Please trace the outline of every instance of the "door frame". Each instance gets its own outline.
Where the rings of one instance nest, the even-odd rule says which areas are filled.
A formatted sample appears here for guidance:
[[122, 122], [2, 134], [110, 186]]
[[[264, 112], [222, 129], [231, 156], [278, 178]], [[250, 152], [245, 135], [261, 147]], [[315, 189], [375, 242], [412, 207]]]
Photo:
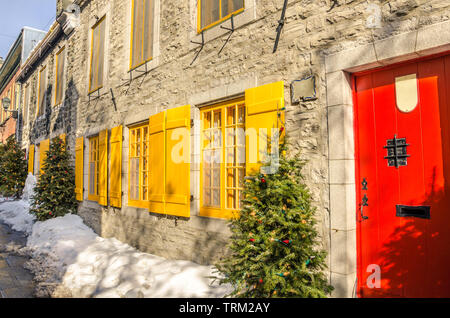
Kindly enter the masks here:
[[357, 214], [359, 203], [357, 196], [357, 189], [359, 177], [356, 164], [358, 158], [355, 139], [356, 132], [354, 107], [357, 107], [354, 98], [354, 81], [355, 75], [376, 71], [386, 67], [392, 67], [415, 60], [432, 58], [450, 53], [450, 20], [417, 29], [414, 31], [398, 35], [330, 55], [325, 56], [326, 89], [327, 101], [328, 133], [329, 151], [328, 155], [329, 169], [330, 217], [330, 233], [329, 256], [330, 282], [335, 288], [332, 297], [357, 297], [357, 274], [359, 269], [357, 239], [359, 228], [357, 220]]

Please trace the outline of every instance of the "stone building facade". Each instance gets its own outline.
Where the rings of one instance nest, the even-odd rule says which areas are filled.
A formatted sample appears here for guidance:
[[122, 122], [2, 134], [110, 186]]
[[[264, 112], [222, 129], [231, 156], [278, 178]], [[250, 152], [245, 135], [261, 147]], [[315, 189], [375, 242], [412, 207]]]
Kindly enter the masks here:
[[[385, 1], [345, 0], [329, 1], [289, 0], [277, 52], [273, 53], [276, 32], [283, 7], [282, 0], [244, 0], [244, 10], [203, 32], [199, 32], [197, 0], [153, 0], [152, 59], [131, 71], [132, 0], [81, 0], [74, 3], [81, 9], [68, 14], [77, 26], [70, 33], [57, 21], [25, 64], [21, 76], [22, 85], [32, 87], [27, 104], [29, 117], [25, 118], [22, 137], [23, 146], [39, 145], [44, 140], [65, 134], [69, 150], [75, 155], [77, 138], [83, 137], [83, 198], [79, 206], [79, 215], [101, 236], [114, 237], [143, 251], [174, 259], [187, 259], [202, 264], [211, 264], [221, 256], [230, 234], [224, 218], [199, 216], [201, 191], [200, 175], [201, 127], [200, 113], [203, 108], [225, 101], [245, 98], [246, 90], [283, 81], [286, 129], [292, 153], [298, 151], [307, 162], [303, 172], [318, 212], [319, 226], [323, 247], [328, 251], [329, 282], [335, 287], [334, 296], [351, 297], [355, 295], [357, 264], [357, 214], [351, 74], [432, 54], [438, 54], [450, 49], [450, 4], [446, 1], [405, 0]], [[189, 104], [193, 123], [191, 130], [190, 199], [190, 217], [151, 213], [147, 208], [131, 207], [128, 203], [130, 129], [155, 114]], [[122, 125], [121, 209], [89, 199], [90, 137]], [[104, 23], [104, 54], [103, 83], [100, 89], [90, 90], [93, 31], [99, 23]], [[55, 106], [56, 55], [62, 48], [66, 50], [62, 102]], [[307, 78], [314, 78], [315, 95], [295, 101], [297, 89], [291, 84]], [[45, 112], [36, 118], [40, 71], [45, 67], [47, 71]], [[111, 166], [112, 154], [108, 152], [108, 172]], [[36, 171], [38, 162], [36, 153], [34, 166]]]

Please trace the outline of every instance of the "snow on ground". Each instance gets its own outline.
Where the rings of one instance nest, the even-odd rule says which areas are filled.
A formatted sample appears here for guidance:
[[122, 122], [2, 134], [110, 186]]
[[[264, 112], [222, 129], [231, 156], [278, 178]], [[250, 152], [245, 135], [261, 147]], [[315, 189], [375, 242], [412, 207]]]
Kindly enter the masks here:
[[36, 183], [36, 178], [31, 174], [29, 174], [26, 180], [23, 195], [24, 200], [18, 201], [8, 198], [4, 197], [0, 197], [0, 220], [6, 224], [10, 225], [14, 230], [24, 232], [31, 234], [33, 226], [34, 221], [36, 219], [34, 215], [28, 213], [29, 209], [29, 200], [32, 194], [34, 193], [33, 190]]
[[207, 277], [213, 275], [212, 268], [208, 266], [203, 266], [187, 261], [179, 261], [167, 260], [161, 257], [140, 252], [133, 248], [115, 239], [106, 239], [97, 237], [95, 243], [90, 245], [79, 255], [76, 263], [69, 266], [63, 280], [64, 286], [69, 286], [75, 297], [88, 297], [92, 295], [96, 297], [221, 297], [229, 291], [223, 286], [210, 286], [211, 280]]
[[29, 237], [27, 243], [27, 247], [34, 251], [51, 255], [57, 258], [57, 263], [51, 264], [60, 270], [64, 270], [67, 265], [75, 263], [77, 259], [78, 254], [82, 252], [85, 248], [94, 242], [97, 236], [90, 228], [85, 225], [80, 217], [72, 214], [68, 214], [63, 217], [59, 217], [42, 222], [35, 222], [32, 233]]
[[18, 229], [25, 230], [30, 234], [27, 244], [27, 248], [34, 258], [30, 261], [29, 267], [39, 278], [41, 287], [47, 284], [54, 290], [56, 285], [60, 285], [57, 289], [63, 290], [73, 297], [222, 297], [231, 291], [230, 286], [226, 285], [219, 286], [209, 278], [215, 274], [212, 266], [203, 266], [189, 261], [173, 260], [168, 260], [161, 257], [141, 252], [113, 238], [102, 238], [98, 236], [87, 226], [83, 222], [79, 216], [70, 214], [42, 222], [37, 222], [30, 228], [34, 218], [28, 214], [29, 204], [23, 201], [0, 203], [0, 219]]
[[35, 216], [28, 213], [29, 207], [29, 203], [24, 201], [12, 201], [4, 199], [0, 201], [0, 221], [11, 226], [13, 230], [24, 232], [31, 234], [33, 226], [35, 220]]

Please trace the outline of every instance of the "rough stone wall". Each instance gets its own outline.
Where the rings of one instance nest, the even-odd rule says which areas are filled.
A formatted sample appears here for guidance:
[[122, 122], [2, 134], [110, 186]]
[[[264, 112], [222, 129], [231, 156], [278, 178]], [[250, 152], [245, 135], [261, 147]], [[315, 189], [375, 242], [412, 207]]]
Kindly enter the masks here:
[[[72, 66], [67, 64], [73, 63], [73, 42], [69, 41], [62, 35], [59, 41], [46, 53], [35, 67], [33, 72], [29, 73], [22, 83], [22, 99], [24, 102], [25, 96], [25, 89], [26, 85], [30, 85], [30, 97], [29, 95], [27, 118], [23, 120], [22, 147], [27, 147], [32, 144], [37, 144], [46, 139], [55, 137], [63, 133], [67, 135], [67, 141], [69, 152], [74, 146], [74, 135], [72, 132], [76, 126], [76, 114], [78, 95], [71, 73]], [[64, 45], [67, 54], [66, 61], [66, 70], [62, 79], [64, 86], [64, 92], [62, 104], [55, 105], [55, 96], [56, 54]], [[47, 73], [47, 79], [46, 98], [44, 104], [45, 110], [43, 115], [37, 117], [38, 103], [37, 105], [39, 78], [39, 71], [46, 65]]]
[[[281, 80], [285, 82], [287, 132], [291, 141], [291, 149], [308, 161], [303, 171], [317, 208], [324, 248], [329, 249], [329, 235], [328, 142], [325, 73], [323, 56], [344, 49], [360, 45], [449, 19], [450, 3], [444, 0], [429, 1], [423, 0], [364, 1], [360, 0], [290, 0], [286, 15], [286, 21], [277, 52], [272, 54], [276, 28], [280, 17], [283, 0], [256, 0], [256, 16], [235, 31], [219, 57], [218, 53], [228, 34], [207, 41], [196, 61], [192, 64], [198, 45], [192, 44], [192, 14], [195, 10], [195, 0], [161, 0], [159, 42], [160, 54], [147, 74], [133, 72], [133, 80], [129, 81], [130, 9], [128, 0], [91, 0], [82, 5], [81, 24], [68, 40], [67, 77], [75, 96], [70, 103], [71, 111], [76, 113], [76, 121], [70, 131], [72, 138], [94, 134], [103, 129], [140, 121], [165, 109], [184, 105], [194, 100], [193, 96], [227, 96], [224, 87], [243, 86], [253, 78], [257, 86]], [[150, 214], [146, 210], [127, 207], [122, 209], [102, 208], [95, 203], [84, 201], [80, 206], [79, 213], [96, 232], [107, 237], [115, 237], [145, 251], [166, 257], [190, 259], [200, 263], [211, 263], [223, 254], [223, 248], [229, 234], [224, 221], [193, 216], [189, 219], [178, 219]], [[90, 28], [95, 21], [95, 16], [100, 17], [107, 13], [107, 37], [105, 85], [98, 93], [88, 96], [88, 77], [90, 38]], [[290, 102], [290, 83], [312, 74], [316, 75], [318, 99], [294, 105]], [[378, 4], [382, 17], [380, 29], [371, 29], [366, 26], [373, 13], [366, 11], [370, 3]], [[124, 204], [127, 196], [127, 129], [125, 129], [123, 177]], [[111, 88], [115, 98], [115, 106], [112, 100]]]
[[68, 6], [74, 2], [74, 0], [57, 0], [56, 3], [56, 17], [58, 17]]

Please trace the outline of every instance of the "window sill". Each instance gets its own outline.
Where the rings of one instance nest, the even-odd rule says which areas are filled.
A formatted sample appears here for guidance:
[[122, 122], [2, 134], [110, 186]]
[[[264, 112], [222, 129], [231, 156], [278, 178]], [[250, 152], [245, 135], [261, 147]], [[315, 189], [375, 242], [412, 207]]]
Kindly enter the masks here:
[[128, 73], [129, 72], [135, 71], [135, 70], [140, 68], [140, 67], [145, 65], [146, 72], [148, 67], [148, 65], [153, 59], [153, 57], [148, 60], [144, 61], [139, 64], [134, 66], [130, 66]]
[[88, 96], [90, 96], [97, 92], [99, 93], [99, 92], [103, 87], [103, 85], [99, 87], [90, 91], [88, 91]]
[[234, 20], [240, 14], [246, 10], [243, 8], [240, 9], [219, 20], [215, 22], [214, 22], [207, 26], [203, 28], [198, 28], [198, 29], [197, 33], [200, 34], [205, 31], [213, 28], [214, 27], [219, 25], [227, 21], [227, 20], [231, 20], [232, 15]]
[[88, 196], [87, 200], [89, 201], [98, 203], [99, 198], [97, 196], [93, 196], [89, 195]]
[[82, 201], [77, 201], [82, 204], [83, 204], [83, 207], [94, 209], [96, 209], [100, 207], [100, 206], [97, 201], [89, 200], [90, 199], [85, 199]]
[[136, 208], [147, 209], [148, 211], [149, 205], [148, 201], [128, 201], [128, 204], [126, 204], [130, 207]]
[[45, 114], [44, 114], [37, 116], [35, 119], [35, 121], [39, 121], [43, 119], [44, 117], [45, 119]]
[[[206, 43], [220, 37], [230, 33], [230, 31], [219, 27], [220, 25], [231, 29], [231, 19], [227, 18], [226, 20], [220, 21], [214, 24], [203, 29], [204, 43]], [[243, 26], [248, 24], [256, 19], [256, 6], [245, 7], [245, 10], [235, 14], [233, 18], [234, 20], [234, 29], [237, 30]], [[199, 45], [191, 42], [202, 43], [202, 31], [198, 29], [197, 21], [196, 23], [195, 30], [191, 32], [190, 37], [189, 49], [192, 50], [197, 49]]]
[[54, 103], [53, 108], [56, 109], [60, 108], [63, 104], [62, 100], [61, 102], [57, 103], [59, 104], [55, 104]]
[[217, 208], [207, 207], [201, 207], [199, 212], [199, 216], [201, 217], [205, 217], [223, 219], [230, 219], [238, 215], [239, 211], [237, 210], [233, 210]]
[[159, 56], [155, 56], [151, 58], [151, 59], [136, 66], [132, 67], [127, 71], [128, 79], [130, 82], [137, 78], [138, 78], [147, 74], [153, 70], [154, 69], [158, 67], [159, 63]]

